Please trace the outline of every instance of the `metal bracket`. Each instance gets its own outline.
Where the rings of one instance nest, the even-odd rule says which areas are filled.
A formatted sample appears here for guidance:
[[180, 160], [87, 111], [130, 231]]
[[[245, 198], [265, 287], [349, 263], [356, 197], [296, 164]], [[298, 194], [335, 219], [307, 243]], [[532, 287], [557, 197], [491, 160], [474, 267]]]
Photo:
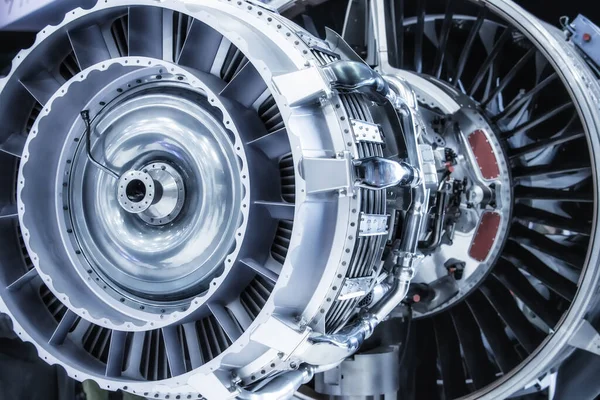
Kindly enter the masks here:
[[313, 65], [308, 68], [272, 77], [275, 90], [280, 94], [286, 98], [289, 106], [293, 107], [305, 105], [313, 103], [318, 103], [321, 98], [328, 97], [332, 92], [330, 83], [325, 77], [319, 67]]
[[571, 40], [585, 55], [596, 67], [600, 67], [600, 28], [583, 15], [579, 15], [567, 26], [572, 35]]
[[346, 300], [358, 297], [364, 296], [369, 293], [371, 285], [373, 278], [369, 277], [363, 277], [359, 278], [346, 278], [341, 289], [339, 294], [336, 300]]
[[350, 120], [354, 137], [356, 142], [367, 142], [378, 143], [383, 144], [384, 142], [382, 133], [379, 125], [360, 120], [352, 119]]
[[422, 172], [423, 180], [427, 188], [437, 188], [438, 184], [438, 177], [434, 154], [431, 146], [426, 144], [419, 144], [419, 151], [420, 151], [423, 163], [423, 168]]
[[297, 31], [296, 33], [299, 38], [310, 48], [327, 54], [333, 57], [338, 60], [341, 59], [339, 55], [331, 51], [329, 44], [325, 41], [312, 35], [302, 31]]
[[569, 345], [581, 349], [585, 350], [592, 353], [600, 356], [600, 335], [592, 325], [585, 319], [580, 321], [574, 333], [571, 337], [569, 341]]
[[388, 225], [389, 215], [385, 215], [369, 214], [361, 213], [359, 225], [359, 236], [363, 237], [367, 236], [388, 235]]
[[350, 191], [352, 182], [352, 162], [348, 156], [341, 158], [305, 158], [301, 160], [300, 169], [302, 175], [306, 182], [306, 189], [308, 193], [312, 193], [325, 192], [337, 190], [345, 190], [347, 194]]

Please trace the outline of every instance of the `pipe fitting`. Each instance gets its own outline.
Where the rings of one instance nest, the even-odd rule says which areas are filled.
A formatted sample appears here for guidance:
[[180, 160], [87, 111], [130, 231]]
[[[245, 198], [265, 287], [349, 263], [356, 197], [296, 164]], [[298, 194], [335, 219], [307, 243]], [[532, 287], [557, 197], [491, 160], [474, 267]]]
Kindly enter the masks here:
[[244, 400], [283, 400], [291, 398], [301, 385], [308, 383], [314, 376], [316, 370], [315, 367], [308, 364], [303, 364], [296, 370], [286, 372], [274, 378], [259, 390], [253, 391], [238, 387], [238, 398]]

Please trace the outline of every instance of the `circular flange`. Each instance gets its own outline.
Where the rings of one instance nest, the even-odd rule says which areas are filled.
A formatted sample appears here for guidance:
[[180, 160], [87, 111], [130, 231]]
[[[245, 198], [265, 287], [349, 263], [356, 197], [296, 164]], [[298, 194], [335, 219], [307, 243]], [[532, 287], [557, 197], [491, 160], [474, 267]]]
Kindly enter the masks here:
[[144, 212], [151, 206], [155, 196], [155, 186], [152, 177], [146, 172], [131, 170], [122, 174], [117, 183], [117, 199], [122, 209], [129, 213], [136, 214]]
[[[431, 285], [442, 281], [454, 267], [448, 263], [461, 263], [461, 277], [455, 280], [457, 293], [431, 308], [425, 304], [415, 303], [412, 308], [414, 317], [422, 317], [442, 312], [463, 299], [485, 279], [501, 253], [511, 221], [513, 199], [510, 169], [505, 152], [491, 124], [478, 108], [474, 100], [452, 89], [444, 82], [425, 75], [418, 75], [404, 71], [403, 76], [412, 86], [420, 103], [424, 104], [426, 96], [421, 81], [426, 80], [439, 89], [437, 97], [425, 104], [434, 109], [451, 106], [458, 111], [452, 113], [452, 119], [442, 127], [437, 126], [438, 114], [425, 107], [421, 107], [422, 115], [428, 124], [427, 139], [440, 150], [451, 149], [457, 156], [449, 176], [456, 182], [467, 182], [460, 195], [460, 207], [455, 207], [461, 214], [455, 220], [451, 240], [444, 241], [426, 254], [417, 271], [414, 282]], [[432, 129], [436, 124], [438, 132]]]
[[185, 199], [185, 186], [181, 174], [173, 167], [167, 163], [160, 162], [150, 164], [143, 169], [151, 178], [160, 194], [155, 196], [155, 200], [144, 212], [139, 214], [140, 218], [147, 223], [153, 225], [162, 225], [170, 223], [178, 216], [184, 205]]
[[[153, 193], [147, 191], [144, 196], [155, 198], [155, 202], [142, 212], [132, 213], [130, 201], [128, 210], [123, 210], [114, 178], [89, 163], [84, 147], [82, 120], [75, 119], [73, 125], [64, 127], [68, 133], [61, 151], [58, 175], [67, 178], [55, 181], [60, 198], [59, 221], [64, 245], [75, 271], [60, 270], [69, 277], [49, 273], [48, 287], [83, 317], [110, 328], [124, 325], [129, 329], [142, 329], [146, 325], [159, 326], [179, 320], [201, 307], [217, 290], [236, 260], [245, 236], [250, 191], [245, 151], [236, 126], [228, 110], [204, 82], [183, 69], [162, 61], [136, 57], [108, 61], [93, 67], [69, 81], [64, 92], [75, 97], [83, 96], [92, 117], [91, 149], [97, 159], [118, 171], [135, 171], [137, 178], [148, 177], [153, 182], [171, 177], [179, 195], [174, 205], [163, 204], [172, 210], [161, 220], [162, 209], [152, 210], [160, 189], [152, 182]], [[220, 251], [209, 250], [204, 263], [188, 263], [197, 273], [175, 268], [154, 268], [156, 258], [163, 248], [164, 259], [179, 262], [172, 251], [182, 246], [194, 246], [193, 234], [198, 229], [210, 229]], [[28, 152], [33, 154], [39, 131], [56, 119], [69, 105], [69, 97], [64, 95], [52, 100], [32, 136]], [[194, 132], [219, 132], [211, 151], [181, 151], [191, 145], [198, 145]], [[183, 106], [189, 109], [163, 129], [154, 124], [136, 125], [141, 114], [164, 119], [166, 113], [180, 113]], [[235, 181], [222, 186], [220, 190], [230, 190], [235, 210], [226, 211], [223, 206], [227, 201], [214, 198], [221, 191], [209, 189], [221, 176], [228, 176]], [[80, 280], [113, 311], [108, 312], [99, 304], [89, 309], [91, 296], [73, 293], [73, 279]], [[125, 260], [116, 264], [106, 260], [134, 250], [139, 243], [144, 243], [137, 253], [129, 253]], [[201, 221], [220, 216], [229, 220], [227, 224], [207, 224]], [[167, 135], [189, 135], [173, 141], [156, 138], [163, 132]], [[161, 178], [158, 172], [147, 170], [154, 164], [170, 174]], [[213, 162], [206, 154], [228, 154], [220, 161]], [[226, 234], [213, 231], [215, 226], [228, 228], [231, 232]], [[206, 239], [201, 246], [195, 246], [196, 254], [212, 242]], [[142, 133], [131, 129], [145, 126], [154, 132]], [[181, 123], [201, 124], [196, 128], [182, 128]], [[221, 206], [218, 213], [211, 212], [209, 204]], [[27, 163], [31, 169], [36, 160], [28, 155]], [[148, 262], [139, 262], [139, 257], [147, 254]], [[87, 226], [98, 230], [91, 237]], [[195, 122], [191, 115], [201, 117], [203, 122]], [[44, 275], [47, 267], [45, 263], [39, 267]], [[188, 283], [177, 282], [176, 274]], [[159, 221], [151, 222], [153, 215], [159, 216]], [[127, 186], [123, 185], [124, 197], [127, 197]], [[27, 196], [22, 196], [23, 204], [28, 203]], [[133, 114], [126, 113], [128, 103]], [[60, 119], [66, 122], [69, 118], [64, 115]], [[185, 251], [188, 258], [195, 253]], [[168, 240], [158, 240], [163, 234]], [[222, 175], [228, 169], [233, 173]], [[98, 87], [93, 92], [88, 87]], [[210, 264], [211, 269], [201, 268]]]

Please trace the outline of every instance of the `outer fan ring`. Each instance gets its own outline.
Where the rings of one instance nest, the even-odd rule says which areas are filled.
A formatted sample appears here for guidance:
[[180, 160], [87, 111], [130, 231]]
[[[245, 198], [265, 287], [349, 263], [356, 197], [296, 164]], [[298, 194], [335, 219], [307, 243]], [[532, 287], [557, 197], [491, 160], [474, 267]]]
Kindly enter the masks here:
[[[561, 32], [532, 18], [519, 6], [511, 2], [502, 2], [498, 0], [488, 0], [495, 11], [514, 24], [523, 27], [527, 36], [546, 56], [560, 76], [573, 98], [577, 100], [576, 104], [581, 120], [585, 122], [585, 129], [590, 151], [590, 157], [596, 168], [592, 168], [594, 183], [598, 178], [598, 152], [592, 150], [600, 147], [600, 114], [598, 113], [597, 102], [600, 97], [600, 88], [595, 78], [578, 54], [565, 42]], [[565, 357], [574, 350], [568, 345], [580, 323], [596, 305], [598, 300], [593, 298], [600, 281], [599, 259], [600, 255], [600, 239], [597, 234], [598, 222], [598, 185], [594, 184], [594, 203], [593, 228], [584, 267], [581, 274], [578, 291], [568, 311], [562, 318], [553, 334], [533, 353], [520, 370], [508, 374], [497, 383], [497, 388], [487, 391], [482, 398], [487, 399], [501, 398], [510, 395], [514, 388], [523, 387], [540, 376], [559, 359]]]
[[[499, 379], [479, 390], [464, 397], [492, 399], [504, 398], [539, 378], [545, 374], [572, 351], [569, 342], [579, 325], [586, 316], [594, 315], [598, 303], [593, 297], [599, 283], [597, 221], [598, 206], [597, 169], [597, 156], [599, 124], [600, 120], [596, 103], [600, 93], [596, 78], [574, 48], [566, 42], [562, 32], [539, 21], [517, 5], [509, 1], [501, 0], [488, 0], [477, 4], [489, 9], [512, 25], [518, 27], [521, 32], [550, 63], [576, 105], [579, 118], [583, 121], [590, 154], [594, 182], [593, 193], [593, 216], [591, 236], [580, 277], [577, 292], [568, 310], [562, 316], [548, 337], [522, 362]], [[378, 36], [385, 39], [386, 32], [383, 28], [386, 20], [384, 2], [378, 1], [378, 7], [372, 9]], [[397, 71], [401, 72], [390, 65], [388, 57], [388, 47], [378, 44], [377, 51], [381, 63], [379, 67], [383, 72], [393, 74]], [[425, 13], [424, 2], [420, 1], [421, 11]], [[447, 318], [448, 326], [452, 327], [452, 320]], [[428, 370], [429, 374], [434, 373], [433, 383], [436, 371]], [[435, 385], [431, 391], [432, 395], [436, 392]], [[426, 326], [433, 328], [432, 324]]]

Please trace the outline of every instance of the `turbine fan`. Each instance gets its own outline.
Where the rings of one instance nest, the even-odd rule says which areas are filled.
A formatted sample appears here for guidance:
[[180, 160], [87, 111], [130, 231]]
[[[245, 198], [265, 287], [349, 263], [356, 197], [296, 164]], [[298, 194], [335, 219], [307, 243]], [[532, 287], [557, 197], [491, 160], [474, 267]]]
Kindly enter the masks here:
[[[598, 286], [595, 155], [600, 117], [594, 101], [600, 90], [590, 69], [561, 31], [544, 25], [508, 0], [350, 1], [341, 34], [328, 29], [323, 39], [311, 14], [333, 6], [327, 3], [302, 12], [296, 23], [254, 1], [213, 0], [200, 2], [104, 0], [89, 9], [72, 10], [60, 24], [42, 29], [32, 47], [17, 54], [8, 76], [0, 80], [0, 112], [5, 128], [0, 135], [0, 225], [4, 246], [0, 256], [0, 311], [9, 314], [18, 337], [34, 344], [44, 361], [62, 366], [75, 380], [94, 379], [103, 389], [118, 389], [153, 398], [276, 398], [303, 397], [502, 398], [543, 377], [572, 351], [569, 345], [590, 329], [593, 294]], [[303, 9], [281, 8], [295, 15]]]

